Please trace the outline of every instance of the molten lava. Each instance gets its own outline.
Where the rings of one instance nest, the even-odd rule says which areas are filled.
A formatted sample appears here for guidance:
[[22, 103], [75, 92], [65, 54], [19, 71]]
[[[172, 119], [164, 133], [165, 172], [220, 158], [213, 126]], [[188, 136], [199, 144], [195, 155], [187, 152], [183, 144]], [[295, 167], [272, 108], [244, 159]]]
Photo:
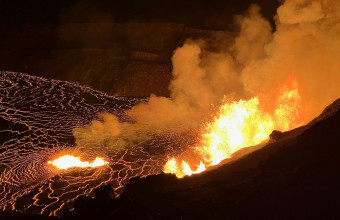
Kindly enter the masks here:
[[[226, 100], [223, 105], [219, 108], [218, 114], [213, 119], [212, 123], [207, 124], [206, 128], [201, 136], [201, 142], [194, 148], [189, 149], [190, 153], [186, 152], [188, 156], [181, 157], [181, 162], [178, 162], [179, 159], [172, 158], [168, 160], [164, 167], [164, 172], [176, 174], [177, 178], [202, 172], [208, 167], [219, 163], [223, 160], [231, 157], [233, 153], [243, 148], [256, 145], [267, 139], [272, 131], [276, 129], [284, 131], [294, 128], [301, 125], [300, 117], [301, 101], [297, 83], [293, 81], [290, 86], [285, 85], [281, 90], [276, 102], [275, 110], [270, 113], [264, 111], [259, 98], [255, 97], [248, 100], [231, 101]], [[193, 160], [193, 157], [195, 161], [199, 160], [199, 165], [188, 162]], [[194, 171], [191, 167], [195, 167]]]
[[76, 168], [76, 167], [81, 168], [93, 168], [102, 166], [107, 164], [109, 163], [102, 158], [96, 157], [96, 159], [91, 163], [87, 161], [81, 161], [79, 157], [77, 157], [70, 155], [66, 155], [59, 157], [59, 158], [52, 161], [48, 161], [48, 164], [51, 164], [59, 169], [63, 169]]

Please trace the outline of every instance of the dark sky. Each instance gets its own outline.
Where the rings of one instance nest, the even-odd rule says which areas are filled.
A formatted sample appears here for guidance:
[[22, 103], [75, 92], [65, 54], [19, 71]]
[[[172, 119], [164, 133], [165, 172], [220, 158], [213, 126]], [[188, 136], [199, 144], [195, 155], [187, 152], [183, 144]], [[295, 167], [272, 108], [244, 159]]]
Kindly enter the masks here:
[[180, 23], [202, 28], [220, 29], [224, 29], [228, 26], [227, 23], [232, 19], [234, 14], [239, 14], [248, 8], [251, 3], [256, 3], [260, 5], [262, 9], [262, 13], [268, 18], [272, 18], [278, 5], [277, 0], [204, 0], [202, 1], [194, 0], [105, 0], [89, 1], [91, 0], [1, 0], [0, 13], [1, 24], [16, 23], [49, 23], [72, 22], [153, 22], [171, 22]]

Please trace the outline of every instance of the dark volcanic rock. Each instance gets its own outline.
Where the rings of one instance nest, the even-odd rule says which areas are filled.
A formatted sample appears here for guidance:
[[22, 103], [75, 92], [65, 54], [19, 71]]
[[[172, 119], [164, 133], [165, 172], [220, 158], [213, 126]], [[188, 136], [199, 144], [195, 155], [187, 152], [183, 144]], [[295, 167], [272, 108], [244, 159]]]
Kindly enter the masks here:
[[[340, 110], [336, 107], [339, 100], [325, 110], [331, 109], [332, 113], [304, 127], [302, 131], [297, 132], [284, 139], [269, 144], [263, 148], [241, 159], [222, 166], [214, 170], [190, 177], [178, 179], [173, 175], [162, 174], [145, 178], [136, 178], [131, 180], [120, 197], [109, 202], [101, 203], [105, 200], [97, 196], [91, 201], [96, 210], [87, 212], [87, 216], [95, 216], [101, 219], [233, 219], [316, 219], [337, 219], [339, 215], [340, 178], [338, 178], [340, 167], [339, 161], [340, 155]], [[67, 214], [67, 218], [77, 218], [80, 211], [75, 206], [75, 212]], [[107, 191], [107, 185], [98, 190], [103, 192]]]
[[192, 28], [183, 24], [154, 22], [104, 23], [80, 23], [75, 22], [57, 25], [49, 24], [41, 24], [5, 25], [0, 31], [0, 70], [7, 71], [24, 72], [34, 75], [50, 78], [69, 81], [76, 81], [108, 93], [123, 96], [141, 97], [148, 96], [153, 93], [157, 95], [166, 96], [170, 95], [168, 88], [169, 83], [172, 77], [172, 71], [171, 58], [175, 49], [180, 46], [188, 39], [204, 39], [211, 43], [211, 50], [217, 50], [222, 48], [220, 44], [222, 40], [225, 47], [232, 42], [233, 33], [226, 31]]
[[278, 141], [284, 137], [284, 133], [280, 131], [276, 130], [275, 130], [270, 134], [269, 139], [270, 137], [270, 142], [274, 142]]

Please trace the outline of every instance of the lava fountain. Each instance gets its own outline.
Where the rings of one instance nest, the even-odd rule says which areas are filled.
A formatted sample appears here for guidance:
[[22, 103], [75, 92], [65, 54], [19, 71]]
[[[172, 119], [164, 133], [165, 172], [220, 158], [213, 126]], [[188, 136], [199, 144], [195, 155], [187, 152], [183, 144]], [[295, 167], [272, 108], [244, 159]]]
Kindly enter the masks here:
[[93, 162], [83, 161], [78, 157], [77, 157], [70, 155], [65, 155], [51, 161], [48, 161], [48, 164], [50, 164], [54, 166], [59, 169], [63, 169], [66, 170], [70, 168], [93, 168], [103, 166], [109, 163], [102, 158], [98, 157], [96, 157], [96, 158]]
[[[217, 112], [211, 123], [207, 123], [203, 132], [202, 132], [199, 144], [193, 148], [191, 148], [179, 158], [170, 158], [164, 166], [164, 173], [173, 173], [179, 178], [205, 171], [207, 167], [218, 164], [223, 160], [232, 157], [233, 153], [243, 148], [256, 145], [266, 140], [274, 129], [278, 129], [285, 131], [296, 127], [302, 124], [300, 112], [301, 106], [301, 97], [298, 88], [298, 83], [294, 80], [283, 86], [280, 91], [275, 103], [275, 109], [270, 112], [263, 111], [263, 105], [269, 103], [263, 103], [259, 97], [254, 97], [248, 100], [231, 101], [226, 99]], [[273, 102], [270, 98], [267, 102]], [[194, 171], [191, 167], [195, 167]]]

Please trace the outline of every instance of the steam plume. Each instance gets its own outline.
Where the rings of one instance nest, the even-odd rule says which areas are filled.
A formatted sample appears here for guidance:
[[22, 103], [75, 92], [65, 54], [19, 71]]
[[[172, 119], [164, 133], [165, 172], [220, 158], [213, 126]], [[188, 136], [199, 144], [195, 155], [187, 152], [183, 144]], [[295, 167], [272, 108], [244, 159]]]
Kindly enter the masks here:
[[334, 0], [287, 0], [277, 9], [276, 24], [276, 29], [274, 33], [269, 22], [261, 16], [259, 7], [254, 5], [243, 15], [237, 16], [236, 20], [240, 27], [240, 32], [227, 51], [219, 52], [208, 51], [205, 41], [195, 41], [189, 40], [181, 47], [175, 51], [172, 59], [174, 80], [170, 84], [171, 98], [151, 96], [148, 102], [139, 104], [126, 112], [130, 118], [130, 122], [121, 122], [114, 116], [106, 113], [100, 114], [100, 120], [96, 120], [84, 127], [78, 127], [74, 129], [74, 135], [78, 146], [87, 146], [108, 151], [115, 150], [149, 138], [151, 134], [156, 134], [172, 131], [184, 131], [190, 129], [198, 129], [203, 121], [208, 117], [211, 109], [222, 101], [224, 96], [245, 99], [255, 96], [263, 96], [268, 109], [273, 108], [272, 96], [277, 93], [282, 82], [294, 78], [298, 83], [302, 98], [302, 113], [305, 122], [313, 118], [328, 104], [340, 96], [340, 1]]

